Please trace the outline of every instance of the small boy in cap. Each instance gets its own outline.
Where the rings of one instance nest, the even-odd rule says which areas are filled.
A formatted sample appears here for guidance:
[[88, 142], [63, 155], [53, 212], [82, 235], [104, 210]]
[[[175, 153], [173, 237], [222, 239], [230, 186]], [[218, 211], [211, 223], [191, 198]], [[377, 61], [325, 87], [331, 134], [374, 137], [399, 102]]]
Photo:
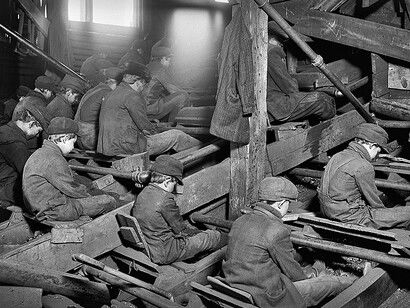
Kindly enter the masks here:
[[386, 208], [381, 199], [382, 193], [376, 188], [375, 181], [375, 171], [371, 161], [375, 159], [382, 150], [387, 151], [388, 134], [385, 130], [376, 124], [366, 123], [358, 125], [355, 135], [355, 140], [349, 143], [348, 148], [334, 155], [330, 160], [326, 167], [318, 189], [321, 211], [324, 216], [334, 220], [371, 227], [378, 229], [395, 228], [408, 228], [410, 224], [410, 206], [400, 206], [392, 208]]
[[134, 62], [144, 64], [146, 64], [146, 62], [144, 54], [144, 50], [146, 46], [146, 44], [144, 40], [136, 40], [134, 41], [133, 41], [129, 49], [126, 54], [123, 55], [119, 61], [118, 64], [119, 67], [126, 67], [127, 63]]
[[92, 89], [88, 90], [82, 98], [79, 105], [74, 119], [78, 122], [80, 132], [78, 141], [77, 141], [80, 148], [86, 150], [91, 150], [95, 151], [97, 147], [99, 124], [99, 118], [101, 106], [102, 103], [105, 99], [117, 86], [122, 80], [123, 74], [123, 70], [117, 67], [111, 67], [103, 70], [103, 74], [105, 77], [105, 81], [100, 83]]
[[49, 135], [48, 140], [44, 141], [43, 146], [32, 154], [25, 165], [23, 175], [23, 183], [24, 199], [27, 210], [41, 220], [43, 219], [69, 221], [78, 219], [82, 215], [93, 217], [103, 214], [115, 208], [117, 202], [113, 197], [106, 195], [91, 196], [86, 186], [75, 182], [73, 173], [63, 155], [68, 154], [74, 147], [79, 129], [77, 124], [74, 120], [62, 117], [57, 117], [52, 119], [47, 131]]
[[325, 93], [317, 91], [309, 92], [300, 92], [297, 80], [290, 75], [286, 66], [286, 56], [284, 48], [284, 42], [287, 37], [286, 33], [272, 20], [269, 24], [268, 64], [267, 85], [267, 108], [270, 122], [286, 122], [313, 118], [317, 120], [325, 120], [334, 117], [336, 113], [336, 108], [334, 99]]
[[88, 86], [85, 82], [78, 78], [70, 75], [66, 75], [60, 83], [60, 90], [55, 97], [50, 103], [47, 107], [47, 109], [51, 117], [51, 118], [58, 117], [64, 117], [74, 119], [75, 112], [74, 109], [79, 102], [81, 98], [87, 90]]
[[174, 193], [177, 183], [182, 184], [182, 179], [183, 167], [180, 161], [168, 155], [161, 155], [156, 160], [152, 166], [151, 183], [143, 189], [137, 198], [132, 209], [132, 214], [138, 221], [147, 242], [152, 261], [159, 264], [169, 264], [173, 262], [185, 260], [193, 257], [201, 252], [215, 250], [221, 247], [221, 232], [214, 230], [201, 231], [197, 229], [189, 228], [182, 218], [178, 207], [176, 203]]
[[97, 148], [97, 152], [101, 153], [108, 156], [113, 156], [121, 154], [134, 154], [146, 151], [151, 155], [155, 155], [164, 153], [172, 149], [178, 152], [200, 144], [200, 141], [192, 137], [181, 131], [174, 129], [159, 133], [157, 133], [156, 127], [151, 123], [147, 116], [147, 108], [146, 103], [141, 93], [145, 85], [150, 81], [151, 77], [149, 72], [146, 66], [138, 63], [130, 62], [127, 66], [124, 72], [123, 80], [113, 92], [102, 102], [99, 120], [99, 131]]
[[290, 201], [297, 200], [298, 190], [289, 180], [281, 177], [267, 177], [261, 181], [259, 193], [259, 201], [252, 211], [238, 218], [233, 224], [229, 234], [226, 258], [222, 265], [226, 280], [229, 285], [247, 292], [251, 294], [257, 307], [295, 307], [316, 306], [327, 297], [336, 295], [353, 283], [354, 277], [341, 277], [326, 275], [316, 275], [311, 272], [309, 280], [302, 268], [293, 256], [294, 249], [290, 240], [290, 231], [283, 223], [281, 218], [287, 213]]
[[152, 77], [151, 81], [144, 90], [144, 96], [147, 102], [147, 113], [149, 118], [158, 120], [165, 119], [165, 121], [176, 124], [175, 118], [181, 109], [189, 104], [189, 94], [177, 85], [170, 71], [171, 62], [173, 54], [171, 49], [165, 46], [161, 46], [162, 39], [152, 47], [151, 54], [151, 60], [147, 65]]
[[45, 108], [36, 105], [31, 101], [39, 99], [27, 97], [24, 109], [19, 112], [19, 117], [14, 121], [12, 121], [5, 125], [0, 127], [0, 200], [1, 206], [17, 205], [22, 206], [23, 204], [21, 184], [24, 166], [30, 155], [28, 140], [38, 135], [42, 130], [47, 128], [47, 114]]

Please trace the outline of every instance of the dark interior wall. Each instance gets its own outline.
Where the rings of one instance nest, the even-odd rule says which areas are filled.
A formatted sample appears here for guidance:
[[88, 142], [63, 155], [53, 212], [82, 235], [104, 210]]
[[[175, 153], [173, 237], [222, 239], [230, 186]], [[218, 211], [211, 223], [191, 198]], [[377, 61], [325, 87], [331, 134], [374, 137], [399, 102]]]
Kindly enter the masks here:
[[[45, 64], [43, 60], [31, 54], [25, 54], [25, 48], [20, 49], [21, 52], [16, 52], [16, 41], [12, 39], [3, 32], [1, 30], [0, 35], [0, 100], [12, 97], [19, 85], [25, 85], [31, 88], [34, 86], [34, 79], [45, 72]], [[0, 23], [13, 30], [17, 30], [18, 20], [16, 10], [16, 4], [14, 0], [2, 0], [0, 3]]]
[[228, 24], [231, 18], [231, 7], [228, 5], [190, 5], [186, 2], [171, 0], [163, 1], [157, 0], [155, 1], [145, 1], [144, 13], [145, 11], [144, 27], [145, 33], [149, 35], [150, 44], [152, 45], [166, 34], [172, 45], [174, 54], [174, 62], [173, 67], [175, 74], [182, 85], [187, 88], [205, 88], [214, 87], [217, 81], [216, 72], [216, 58], [218, 54], [222, 40], [225, 26]]

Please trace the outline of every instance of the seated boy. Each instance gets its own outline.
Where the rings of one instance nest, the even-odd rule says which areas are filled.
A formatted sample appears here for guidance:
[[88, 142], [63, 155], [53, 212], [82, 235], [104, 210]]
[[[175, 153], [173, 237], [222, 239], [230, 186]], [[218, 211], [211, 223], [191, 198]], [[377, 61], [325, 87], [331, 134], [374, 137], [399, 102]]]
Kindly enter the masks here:
[[61, 117], [57, 117], [51, 120], [47, 131], [49, 135], [48, 140], [44, 140], [43, 146], [32, 154], [26, 163], [23, 173], [23, 189], [26, 208], [39, 219], [60, 220], [66, 221], [75, 220], [84, 215], [94, 217], [107, 212], [115, 208], [116, 202], [114, 198], [105, 194], [93, 196], [88, 192], [86, 186], [76, 183], [73, 176], [73, 173], [63, 155], [67, 154], [74, 148], [74, 144], [77, 139], [78, 127], [77, 123], [73, 120]]
[[132, 211], [132, 215], [137, 218], [148, 245], [152, 261], [159, 264], [169, 264], [173, 262], [185, 260], [193, 257], [201, 252], [215, 250], [221, 247], [221, 232], [214, 230], [201, 231], [197, 229], [189, 228], [183, 220], [175, 200], [174, 192], [177, 182], [182, 185], [182, 179], [183, 167], [181, 162], [174, 158], [168, 155], [162, 155], [157, 158], [152, 167], [151, 183], [141, 191], [134, 204]]
[[226, 259], [222, 266], [227, 281], [231, 286], [250, 293], [258, 307], [295, 307], [316, 306], [327, 297], [336, 295], [352, 284], [355, 278], [351, 277], [340, 277], [328, 275], [319, 275], [313, 278], [308, 278], [300, 265], [294, 258], [293, 254], [294, 250], [290, 238], [290, 231], [283, 223], [281, 219], [287, 212], [290, 200], [296, 200], [298, 195], [296, 186], [285, 178], [277, 177], [267, 177], [261, 181], [259, 193], [259, 200], [253, 211], [242, 216], [233, 223], [229, 236]]

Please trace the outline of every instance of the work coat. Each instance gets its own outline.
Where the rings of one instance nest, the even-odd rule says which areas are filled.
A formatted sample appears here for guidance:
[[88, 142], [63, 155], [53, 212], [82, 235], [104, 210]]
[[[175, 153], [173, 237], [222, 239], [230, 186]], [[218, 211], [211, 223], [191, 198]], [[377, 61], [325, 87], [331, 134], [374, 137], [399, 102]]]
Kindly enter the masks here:
[[103, 102], [101, 107], [99, 121], [99, 130], [97, 152], [110, 156], [122, 154], [131, 154], [140, 153], [146, 150], [147, 139], [145, 134], [155, 134], [155, 128], [148, 118], [146, 112], [147, 108], [146, 103], [142, 96], [133, 90], [128, 83], [123, 82], [118, 85], [116, 89], [109, 94]]
[[230, 286], [243, 290], [251, 294], [255, 303], [259, 307], [305, 307], [305, 302], [292, 282], [307, 279], [301, 267], [293, 257], [294, 250], [290, 238], [290, 231], [283, 223], [278, 212], [268, 205], [259, 202], [252, 212], [244, 215], [237, 219], [233, 224], [229, 234], [228, 244], [226, 254], [226, 260], [221, 267]]
[[56, 117], [64, 117], [72, 119], [74, 119], [74, 113], [72, 105], [69, 101], [60, 94], [57, 94], [53, 100], [47, 106], [47, 110], [50, 116], [50, 120]]

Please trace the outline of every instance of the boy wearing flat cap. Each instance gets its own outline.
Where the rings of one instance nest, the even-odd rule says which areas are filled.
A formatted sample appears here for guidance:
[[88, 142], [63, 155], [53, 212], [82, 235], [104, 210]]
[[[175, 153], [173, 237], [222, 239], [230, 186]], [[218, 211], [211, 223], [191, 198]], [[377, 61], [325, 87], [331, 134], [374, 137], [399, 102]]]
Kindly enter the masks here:
[[23, 188], [25, 205], [27, 210], [41, 220], [44, 219], [52, 220], [69, 221], [78, 219], [82, 215], [93, 217], [103, 214], [115, 208], [116, 204], [116, 200], [111, 196], [105, 195], [92, 196], [88, 191], [86, 186], [75, 182], [73, 173], [63, 155], [68, 154], [74, 147], [78, 132], [78, 125], [74, 120], [62, 117], [56, 117], [51, 120], [47, 131], [49, 135], [48, 140], [45, 140], [42, 147], [33, 153], [27, 161], [23, 173]]
[[143, 64], [147, 64], [146, 63], [144, 52], [146, 46], [146, 42], [143, 40], [136, 40], [134, 41], [133, 41], [127, 53], [122, 56], [118, 63], [119, 68], [120, 67], [126, 67], [127, 63], [134, 62]]
[[47, 128], [48, 117], [45, 108], [40, 107], [33, 103], [36, 98], [27, 97], [24, 109], [19, 112], [19, 117], [14, 121], [0, 127], [0, 200], [1, 206], [7, 206], [14, 205], [23, 206], [22, 192], [21, 185], [24, 166], [30, 155], [28, 140], [38, 135], [42, 130]]
[[316, 306], [327, 297], [336, 295], [353, 283], [354, 277], [341, 277], [319, 274], [311, 274], [309, 279], [293, 256], [294, 249], [290, 240], [290, 231], [283, 223], [281, 218], [287, 213], [290, 201], [297, 199], [298, 193], [297, 188], [287, 179], [280, 177], [267, 177], [261, 181], [259, 193], [259, 201], [252, 211], [238, 218], [233, 224], [229, 234], [226, 258], [222, 265], [226, 280], [229, 285], [247, 292], [251, 294], [257, 307], [297, 307]]
[[330, 96], [323, 92], [318, 91], [308, 92], [300, 92], [297, 80], [290, 75], [286, 66], [286, 55], [283, 45], [287, 35], [273, 20], [269, 24], [268, 64], [267, 85], [267, 109], [270, 122], [285, 122], [314, 118], [317, 120], [325, 120], [334, 117], [336, 113], [336, 107], [334, 99]]
[[97, 147], [99, 124], [99, 118], [101, 106], [102, 103], [106, 98], [117, 86], [122, 80], [123, 74], [123, 70], [117, 67], [112, 67], [103, 70], [103, 74], [105, 77], [105, 81], [100, 83], [92, 89], [88, 90], [82, 98], [79, 105], [74, 119], [78, 122], [80, 132], [79, 137], [77, 142], [80, 148], [86, 150], [91, 150], [95, 151]]
[[159, 45], [160, 41], [152, 47], [151, 56], [151, 60], [147, 65], [152, 77], [151, 81], [144, 90], [144, 96], [147, 102], [147, 114], [150, 119], [163, 119], [176, 125], [175, 118], [180, 110], [189, 103], [189, 97], [188, 93], [176, 85], [175, 81], [170, 71], [171, 62], [173, 54], [171, 48]]
[[94, 87], [105, 80], [105, 76], [103, 75], [102, 70], [108, 68], [115, 66], [112, 62], [108, 60], [109, 50], [105, 48], [101, 48], [97, 53], [91, 56], [84, 61], [80, 69], [80, 73], [85, 76], [90, 83], [92, 87]]
[[156, 160], [152, 166], [151, 183], [146, 187], [142, 191], [138, 196], [132, 209], [132, 214], [138, 221], [147, 242], [152, 261], [158, 264], [169, 264], [173, 262], [185, 260], [193, 257], [201, 252], [215, 250], [221, 247], [221, 233], [215, 230], [211, 230], [201, 231], [197, 229], [188, 228], [187, 224], [183, 220], [175, 200], [174, 191], [177, 183], [182, 184], [182, 179], [183, 167], [180, 161], [168, 155], [161, 155]]
[[66, 75], [60, 83], [60, 91], [47, 107], [47, 109], [51, 117], [51, 118], [58, 117], [64, 117], [74, 119], [75, 112], [74, 109], [79, 102], [81, 98], [87, 90], [89, 86], [85, 82], [78, 78], [70, 75]]
[[97, 152], [101, 153], [108, 156], [113, 156], [121, 154], [134, 154], [148, 151], [149, 155], [161, 154], [170, 150], [178, 152], [200, 144], [198, 140], [181, 131], [174, 129], [166, 131], [161, 133], [157, 133], [156, 127], [150, 122], [147, 116], [147, 108], [146, 103], [141, 93], [144, 87], [150, 80], [150, 74], [146, 66], [138, 63], [130, 62], [127, 66], [124, 72], [123, 80], [113, 92], [102, 102], [99, 121], [99, 131], [97, 148]]
[[387, 152], [387, 148], [388, 134], [384, 129], [377, 125], [369, 123], [365, 123], [358, 126], [355, 136], [355, 140], [349, 143], [348, 148], [334, 155], [330, 160], [326, 167], [318, 189], [321, 211], [324, 216], [334, 220], [371, 227], [378, 229], [395, 228], [408, 228], [410, 224], [410, 206], [400, 206], [392, 208], [386, 208], [380, 198], [382, 194], [376, 187], [375, 182], [375, 170], [370, 161], [375, 159], [382, 149]]

